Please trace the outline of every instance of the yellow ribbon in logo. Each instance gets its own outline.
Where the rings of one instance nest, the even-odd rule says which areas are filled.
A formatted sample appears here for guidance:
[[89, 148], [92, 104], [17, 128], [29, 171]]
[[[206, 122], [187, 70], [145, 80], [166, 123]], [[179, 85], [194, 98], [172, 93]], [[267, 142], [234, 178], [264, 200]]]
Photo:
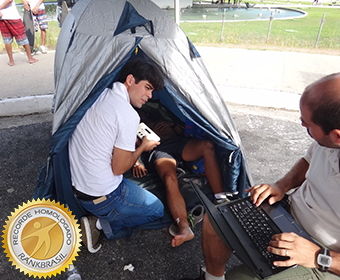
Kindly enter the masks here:
[[43, 200], [38, 199], [25, 203], [14, 211], [6, 222], [3, 238], [4, 248], [10, 262], [18, 269], [25, 274], [36, 277], [48, 277], [55, 276], [63, 271], [72, 264], [79, 252], [81, 237], [79, 226], [72, 212], [59, 203], [52, 201], [43, 199]]

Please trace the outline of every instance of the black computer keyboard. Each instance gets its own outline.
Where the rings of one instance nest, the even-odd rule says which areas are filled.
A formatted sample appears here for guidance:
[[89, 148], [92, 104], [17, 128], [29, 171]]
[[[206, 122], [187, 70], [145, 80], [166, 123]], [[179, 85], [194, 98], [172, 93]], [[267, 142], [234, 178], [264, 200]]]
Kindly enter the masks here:
[[267, 215], [260, 207], [256, 207], [254, 204], [247, 200], [244, 200], [228, 206], [245, 231], [266, 260], [273, 269], [273, 261], [281, 259], [288, 259], [286, 257], [282, 257], [273, 254], [267, 251], [267, 247], [273, 235], [274, 235], [280, 231], [278, 229], [274, 230], [271, 224], [271, 222]]

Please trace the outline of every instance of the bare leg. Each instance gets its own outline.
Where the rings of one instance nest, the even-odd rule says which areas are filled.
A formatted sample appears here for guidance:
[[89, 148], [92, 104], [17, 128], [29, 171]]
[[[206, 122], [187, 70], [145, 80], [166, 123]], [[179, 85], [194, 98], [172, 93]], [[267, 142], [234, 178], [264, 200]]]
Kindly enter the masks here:
[[27, 44], [23, 46], [26, 52], [28, 59], [29, 63], [32, 64], [38, 62], [38, 60], [32, 57], [30, 48], [29, 44]]
[[179, 229], [179, 234], [174, 237], [172, 241], [172, 246], [175, 247], [181, 245], [183, 242], [188, 241], [194, 238], [194, 235], [190, 228], [187, 217], [187, 214], [185, 202], [179, 190], [177, 177], [176, 170], [176, 161], [173, 159], [164, 158], [158, 159], [155, 163], [156, 171], [164, 183], [166, 188], [168, 206], [172, 215], [175, 220], [179, 219], [178, 227]]
[[193, 161], [201, 158], [202, 157], [204, 158], [204, 162], [205, 172], [210, 185], [214, 193], [218, 193], [223, 192], [223, 187], [221, 173], [218, 164], [216, 160], [214, 148], [213, 144], [210, 141], [197, 139], [191, 139], [185, 146], [183, 150], [182, 155], [183, 160], [188, 161]]
[[207, 272], [217, 277], [222, 277], [224, 274], [226, 263], [230, 257], [231, 252], [226, 246], [216, 233], [212, 227], [209, 221], [207, 214], [206, 213], [203, 220], [202, 231], [202, 245], [203, 251]]
[[44, 46], [45, 46], [46, 38], [46, 30], [42, 29], [44, 30], [41, 30], [41, 45]]
[[5, 44], [5, 48], [8, 55], [9, 59], [8, 65], [10, 66], [14, 66], [14, 61], [12, 49], [12, 44]]

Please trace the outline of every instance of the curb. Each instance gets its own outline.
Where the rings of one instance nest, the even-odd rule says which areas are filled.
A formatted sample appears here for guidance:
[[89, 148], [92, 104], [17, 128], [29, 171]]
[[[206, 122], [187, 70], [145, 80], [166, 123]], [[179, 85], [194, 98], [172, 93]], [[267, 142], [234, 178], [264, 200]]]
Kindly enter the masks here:
[[53, 93], [49, 95], [29, 96], [18, 98], [12, 98], [0, 100], [0, 117], [6, 117], [22, 115], [26, 115], [40, 113], [44, 113], [50, 111], [53, 97]]
[[[261, 107], [274, 108], [286, 110], [299, 111], [299, 102], [301, 95], [297, 93], [276, 91], [274, 90], [269, 90], [241, 87], [237, 87], [221, 85], [216, 85], [224, 101], [231, 103]], [[18, 98], [11, 98], [0, 100], [0, 117], [6, 117], [50, 112], [52, 104], [53, 94], [46, 95], [30, 96]]]

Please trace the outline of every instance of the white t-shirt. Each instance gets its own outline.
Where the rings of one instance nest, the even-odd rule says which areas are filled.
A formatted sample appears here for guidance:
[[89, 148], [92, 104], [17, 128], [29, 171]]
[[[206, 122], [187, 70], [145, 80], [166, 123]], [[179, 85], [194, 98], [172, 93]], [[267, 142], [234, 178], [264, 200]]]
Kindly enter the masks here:
[[105, 89], [92, 106], [88, 110], [77, 126], [69, 142], [69, 153], [72, 183], [77, 190], [92, 196], [100, 196], [108, 194], [115, 190], [119, 185], [123, 179], [123, 175], [115, 176], [111, 166], [112, 154], [114, 147], [133, 152], [135, 149], [136, 137], [140, 118], [136, 111], [131, 107], [129, 96], [126, 88], [123, 83], [115, 82], [112, 89]]
[[320, 242], [325, 246], [340, 253], [340, 183], [339, 162], [340, 150], [323, 147], [314, 141], [310, 146], [304, 157], [310, 165], [307, 173], [305, 181], [298, 190], [291, 195], [292, 209], [292, 214], [299, 224], [316, 240]]
[[[2, 19], [5, 20], [14, 20], [21, 19], [20, 15], [17, 9], [14, 1], [12, 1], [6, 8], [2, 9], [1, 10], [2, 15], [3, 13]], [[0, 0], [0, 5], [2, 5], [3, 4], [5, 0]]]
[[[38, 4], [39, 0], [27, 0], [27, 1], [29, 4], [32, 11], [34, 7]], [[42, 10], [46, 9], [45, 8], [44, 3], [43, 1], [39, 6], [39, 11]]]

